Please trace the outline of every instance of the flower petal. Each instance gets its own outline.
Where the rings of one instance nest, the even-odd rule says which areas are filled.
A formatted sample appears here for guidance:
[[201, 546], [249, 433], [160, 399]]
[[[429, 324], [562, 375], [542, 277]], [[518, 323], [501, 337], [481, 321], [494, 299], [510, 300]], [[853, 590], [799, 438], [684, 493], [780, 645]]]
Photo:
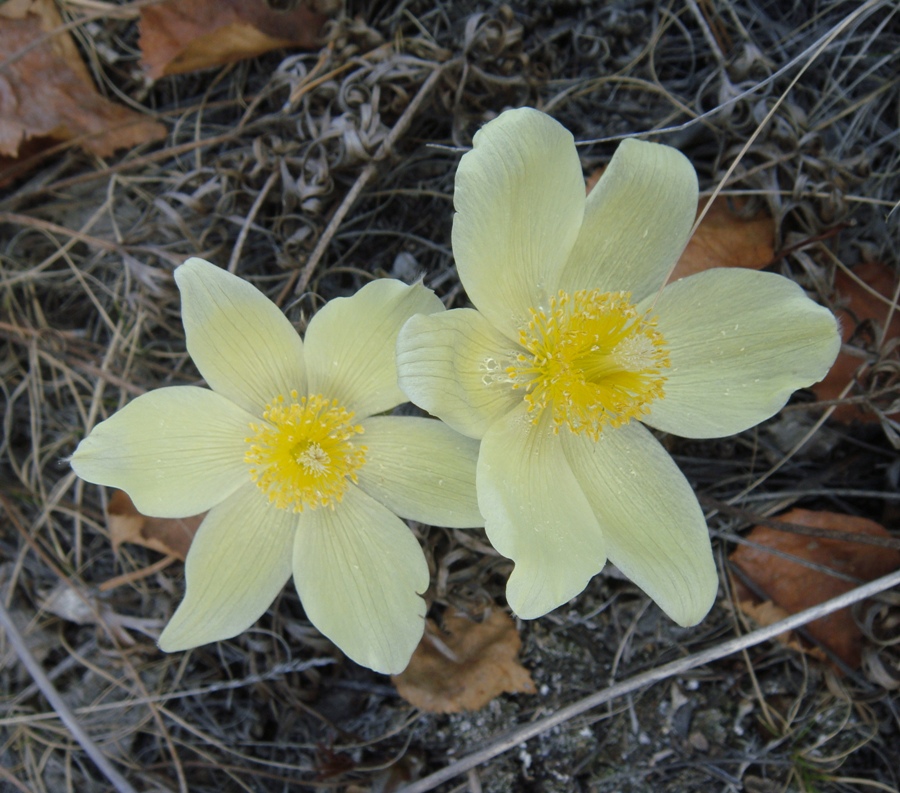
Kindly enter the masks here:
[[305, 394], [302, 342], [298, 334], [280, 309], [251, 284], [202, 259], [192, 258], [175, 270], [175, 279], [182, 294], [182, 313], [188, 351], [201, 374], [212, 389], [258, 416], [276, 395], [288, 396], [292, 389]]
[[111, 417], [97, 425], [79, 445], [71, 459], [72, 468], [81, 479], [127, 491], [140, 513], [158, 517], [183, 517], [200, 513], [219, 503], [250, 479], [247, 466], [243, 461], [249, 424], [254, 417], [221, 395], [200, 387], [179, 386], [159, 389], [139, 396]]
[[159, 647], [166, 652], [174, 652], [233, 637], [253, 625], [266, 611], [291, 575], [291, 549], [297, 525], [297, 514], [271, 506], [255, 486], [250, 483], [211, 510], [197, 531], [188, 554], [185, 567], [186, 587], [185, 597], [159, 639]]
[[443, 305], [434, 293], [420, 284], [410, 286], [394, 279], [379, 279], [368, 284], [351, 297], [332, 299], [312, 318], [306, 333], [306, 359], [310, 393], [318, 393], [336, 400], [360, 418], [390, 409], [408, 400], [397, 384], [397, 372], [395, 354], [397, 335], [404, 323], [415, 314], [432, 314], [445, 311]]
[[[778, 275], [738, 269], [715, 269], [682, 279], [666, 287], [655, 304], [659, 330], [669, 346], [671, 362], [662, 398], [653, 404], [645, 423], [662, 430], [687, 437], [702, 438], [727, 436], [747, 429], [777, 413], [795, 390], [823, 379], [841, 347], [836, 320], [830, 312], [807, 298], [797, 283]], [[651, 306], [652, 298], [639, 305], [641, 311]]]
[[682, 626], [694, 625], [704, 618], [715, 600], [718, 582], [707, 526], [692, 489], [670, 456], [646, 428], [635, 421], [618, 428], [605, 430], [597, 443], [587, 437], [570, 433], [561, 434], [565, 454], [603, 529], [609, 559], [652, 598], [672, 619]]
[[581, 231], [560, 277], [560, 288], [571, 293], [582, 288], [630, 292], [636, 302], [659, 289], [687, 243], [697, 210], [698, 190], [696, 173], [690, 161], [679, 151], [669, 146], [628, 139], [620, 144], [608, 166], [587, 199]]
[[309, 620], [353, 660], [378, 672], [399, 673], [405, 668], [424, 631], [425, 601], [418, 595], [428, 588], [429, 574], [423, 552], [407, 526], [391, 512], [355, 486], [351, 486], [335, 509], [319, 509], [304, 515], [293, 546], [294, 581]]
[[503, 362], [515, 356], [515, 345], [499, 332], [477, 311], [470, 309], [454, 309], [443, 313], [429, 316], [417, 315], [405, 324], [400, 333], [397, 346], [397, 360], [400, 386], [410, 400], [423, 409], [440, 418], [457, 431], [479, 439], [493, 422], [523, 402], [523, 395], [503, 382]]
[[486, 533], [496, 550], [516, 563], [507, 585], [507, 600], [513, 611], [525, 620], [540, 617], [579, 594], [605, 563], [605, 542], [596, 517], [566, 459], [558, 435], [554, 434], [548, 410], [538, 425], [531, 423], [524, 405], [496, 422], [483, 437], [477, 471], [479, 507], [486, 520]]
[[358, 472], [358, 487], [400, 516], [428, 524], [456, 528], [468, 528], [485, 525], [476, 503], [475, 474], [479, 448], [478, 442], [456, 432], [440, 421], [415, 417], [386, 416], [369, 418], [363, 423], [364, 431], [361, 441], [367, 447], [366, 462]]
[[577, 237], [584, 210], [585, 195], [583, 174], [571, 133], [550, 117], [529, 107], [504, 112], [474, 135], [473, 150], [463, 156], [456, 173], [452, 245], [460, 278], [472, 302], [495, 327], [514, 337], [519, 326], [528, 322], [529, 309], [543, 302], [546, 295], [555, 293], [558, 274]]

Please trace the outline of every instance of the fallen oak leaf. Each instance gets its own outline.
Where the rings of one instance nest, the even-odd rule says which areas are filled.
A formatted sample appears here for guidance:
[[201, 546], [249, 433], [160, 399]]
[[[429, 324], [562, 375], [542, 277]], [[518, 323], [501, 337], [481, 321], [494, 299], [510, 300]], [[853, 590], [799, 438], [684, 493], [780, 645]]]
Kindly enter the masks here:
[[[820, 401], [831, 401], [839, 399], [849, 384], [853, 383], [853, 388], [847, 393], [849, 397], [867, 395], [882, 388], [881, 379], [891, 379], [896, 385], [900, 379], [897, 374], [900, 362], [900, 312], [896, 308], [891, 312], [891, 302], [896, 289], [896, 276], [890, 268], [881, 262], [866, 262], [853, 267], [851, 276], [840, 269], [835, 276], [835, 313], [839, 321], [843, 347], [830, 371], [822, 381], [812, 386], [811, 390]], [[881, 419], [862, 402], [855, 401], [837, 405], [830, 418], [845, 424], [855, 420], [863, 422], [877, 422]], [[869, 366], [858, 375], [864, 362], [883, 359], [887, 366]], [[888, 404], [884, 414], [889, 417], [900, 417], [900, 412]], [[890, 313], [891, 317], [889, 325], [885, 326]], [[878, 374], [883, 368], [883, 378]]]
[[256, 56], [274, 49], [293, 47], [308, 49], [318, 47], [320, 34], [326, 18], [304, 2], [284, 10], [279, 10], [260, 0], [167, 0], [142, 7], [139, 26], [143, 68], [150, 79], [213, 67]]
[[125, 542], [137, 544], [184, 561], [194, 535], [206, 514], [182, 518], [157, 518], [145, 516], [137, 510], [129, 496], [124, 491], [114, 490], [107, 507], [107, 523], [114, 552], [118, 552], [120, 545]]
[[0, 170], [20, 156], [33, 154], [58, 142], [75, 141], [84, 149], [100, 156], [108, 156], [116, 150], [165, 137], [166, 127], [128, 108], [109, 101], [97, 93], [89, 73], [51, 0], [30, 0], [0, 7], [0, 52], [11, 53], [0, 76]]
[[[682, 253], [669, 280], [673, 281], [708, 269], [724, 267], [738, 267], [757, 270], [770, 265], [774, 258], [775, 222], [763, 209], [748, 218], [743, 214], [747, 202], [741, 197], [728, 198], [720, 195], [715, 199]], [[706, 199], [701, 197], [698, 216], [705, 205]]]
[[502, 693], [537, 693], [529, 672], [516, 659], [521, 643], [514, 621], [503, 611], [494, 608], [482, 622], [476, 622], [451, 607], [444, 614], [442, 632], [432, 620], [426, 620], [426, 631], [406, 670], [392, 679], [400, 696], [416, 707], [429, 712], [450, 713], [479, 709]]
[[[851, 590], [856, 583], [804, 565], [803, 560], [865, 582], [873, 580], [900, 568], [900, 552], [892, 549], [828, 538], [799, 535], [761, 525], [754, 527], [747, 539], [762, 547], [741, 546], [728, 558], [766, 597], [789, 614], [794, 614]], [[848, 608], [809, 623], [806, 627], [807, 634], [852, 668], [859, 668], [862, 649], [862, 634]], [[824, 511], [795, 509], [782, 516], [785, 522], [808, 526], [825, 531], [837, 531], [891, 537], [881, 525], [865, 518]], [[742, 610], [746, 601], [753, 602], [749, 592], [738, 586], [738, 597]], [[796, 557], [802, 561], [795, 561], [770, 553], [768, 548]], [[748, 616], [753, 616], [753, 608], [747, 607]]]
[[[770, 600], [758, 601], [737, 579], [733, 579], [734, 587], [739, 596], [738, 600], [741, 611], [760, 627], [767, 627], [790, 617], [790, 612]], [[794, 632], [787, 631], [776, 636], [776, 640], [798, 653], [806, 653], [823, 662], [827, 662], [827, 655], [817, 647], [804, 646]]]

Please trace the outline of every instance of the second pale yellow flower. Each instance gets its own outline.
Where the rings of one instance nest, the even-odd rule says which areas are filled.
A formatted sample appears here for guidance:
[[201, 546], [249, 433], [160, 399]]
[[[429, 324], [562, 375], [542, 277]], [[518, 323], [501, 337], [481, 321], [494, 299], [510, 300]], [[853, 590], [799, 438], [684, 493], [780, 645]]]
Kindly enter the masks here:
[[476, 308], [413, 317], [402, 329], [397, 344], [401, 387], [414, 402], [481, 443], [477, 472], [478, 501], [492, 545], [516, 564], [506, 587], [509, 604], [520, 617], [535, 618], [575, 597], [609, 558], [682, 626], [699, 622], [714, 602], [718, 581], [704, 516], [685, 477], [645, 425], [688, 437], [709, 438], [740, 432], [777, 413], [794, 390], [822, 379], [836, 356], [840, 343], [834, 316], [808, 299], [795, 283], [778, 275], [740, 270], [713, 270], [664, 286], [667, 275], [686, 244], [697, 206], [697, 179], [691, 163], [674, 148], [633, 140], [624, 141], [588, 198], [572, 135], [548, 116], [529, 108], [504, 112], [475, 135], [473, 150], [462, 157], [456, 179], [453, 249], [462, 284]]

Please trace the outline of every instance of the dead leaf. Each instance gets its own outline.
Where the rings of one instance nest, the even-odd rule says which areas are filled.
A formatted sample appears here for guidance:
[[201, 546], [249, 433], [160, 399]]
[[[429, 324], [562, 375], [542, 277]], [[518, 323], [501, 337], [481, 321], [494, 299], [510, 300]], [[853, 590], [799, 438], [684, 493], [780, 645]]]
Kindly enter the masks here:
[[81, 147], [99, 156], [108, 156], [116, 150], [165, 137], [166, 127], [128, 108], [109, 101], [99, 95], [69, 33], [61, 30], [63, 24], [52, 0], [16, 0], [0, 7], [0, 52], [7, 54], [0, 76], [0, 173], [15, 160], [34, 154], [58, 142], [76, 140]]
[[[732, 579], [735, 590], [738, 594], [738, 600], [741, 611], [760, 627], [766, 627], [781, 621], [790, 616], [790, 612], [770, 600], [758, 601], [738, 579]], [[789, 647], [796, 652], [805, 652], [823, 662], [827, 661], [827, 655], [817, 647], [804, 646], [793, 631], [787, 631], [774, 637], [778, 641]]]
[[[740, 267], [748, 269], [761, 269], [772, 263], [774, 257], [775, 221], [762, 210], [751, 217], [745, 217], [742, 212], [746, 201], [740, 197], [728, 198], [720, 195], [715, 200], [682, 254], [669, 280], [673, 281], [711, 268], [730, 267]], [[698, 216], [707, 199], [702, 197], [698, 209]]]
[[283, 11], [277, 10], [261, 0], [166, 0], [161, 3], [144, 6], [141, 10], [139, 46], [142, 52], [142, 65], [151, 79], [213, 67], [256, 56], [271, 50], [288, 47], [311, 49], [317, 47], [325, 16], [312, 10], [307, 1]]
[[[858, 351], [842, 350], [827, 376], [811, 388], [819, 400], [826, 401], [838, 399], [848, 384], [854, 381], [861, 366], [867, 359], [874, 360], [881, 354], [894, 362], [885, 367], [885, 378], [895, 373], [900, 353], [900, 311], [894, 310], [887, 334], [884, 330], [890, 307], [870, 292], [856, 280], [841, 270], [835, 275], [836, 313], [839, 320], [842, 340], [847, 346]], [[890, 301], [896, 288], [896, 277], [892, 269], [878, 261], [857, 265], [851, 272], [867, 286]], [[860, 403], [850, 403], [837, 406], [830, 418], [847, 423], [851, 421], [878, 422], [880, 417]], [[880, 383], [871, 379], [879, 375], [869, 366], [848, 396], [870, 393]], [[886, 407], [885, 416], [900, 417], [900, 411], [887, 412], [891, 409]]]
[[[891, 549], [828, 538], [811, 537], [757, 525], [747, 538], [764, 548], [741, 546], [729, 558], [774, 604], [792, 615], [851, 590], [856, 584], [767, 552], [765, 548], [771, 548], [864, 581], [870, 581], [900, 568], [900, 552]], [[809, 635], [831, 651], [851, 668], [859, 668], [863, 636], [848, 607], [804, 626]], [[865, 518], [824, 511], [795, 509], [780, 518], [785, 521], [828, 531], [838, 531], [886, 537], [891, 536], [882, 526]], [[752, 617], [754, 613], [752, 605], [745, 608], [745, 601], [754, 602], [747, 591], [739, 596], [741, 608]]]
[[167, 555], [173, 555], [182, 560], [186, 558], [193, 536], [206, 514], [177, 519], [147, 517], [138, 511], [128, 495], [122, 491], [116, 490], [110, 499], [107, 509], [107, 524], [109, 529], [114, 552], [118, 551], [119, 546], [124, 542], [134, 543], [160, 552]]
[[444, 615], [444, 631], [439, 630], [433, 621], [427, 619], [425, 634], [405, 671], [392, 679], [400, 695], [414, 706], [429, 712], [450, 713], [479, 709], [502, 693], [537, 693], [529, 672], [516, 659], [521, 643], [514, 621], [504, 612], [494, 608], [480, 624], [451, 608]]

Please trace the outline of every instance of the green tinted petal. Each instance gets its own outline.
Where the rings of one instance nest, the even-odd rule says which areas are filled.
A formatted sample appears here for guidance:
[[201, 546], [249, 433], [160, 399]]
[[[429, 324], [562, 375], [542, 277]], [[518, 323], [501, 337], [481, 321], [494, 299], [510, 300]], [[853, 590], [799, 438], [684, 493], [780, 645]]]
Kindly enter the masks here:
[[330, 300], [311, 320], [306, 335], [306, 357], [310, 393], [320, 393], [330, 399], [335, 399], [359, 418], [388, 410], [408, 400], [397, 384], [396, 350], [397, 336], [400, 329], [409, 318], [417, 314], [427, 315], [445, 311], [443, 305], [433, 292], [419, 284], [409, 286], [393, 279], [379, 279], [368, 284], [351, 297]]
[[707, 614], [715, 599], [718, 581], [706, 523], [692, 489], [670, 456], [648, 430], [635, 421], [618, 428], [604, 430], [598, 443], [585, 436], [561, 433], [562, 444], [567, 458], [603, 529], [609, 559], [652, 598], [672, 619], [683, 626], [696, 624]]
[[585, 195], [583, 174], [571, 133], [550, 117], [530, 108], [506, 111], [483, 127], [474, 137], [474, 149], [462, 157], [456, 174], [452, 244], [460, 278], [471, 301], [495, 327], [512, 336], [529, 318], [528, 310], [556, 291], [558, 274], [576, 239], [584, 211]]
[[390, 511], [355, 486], [351, 486], [335, 509], [319, 509], [305, 514], [294, 544], [294, 580], [308, 618], [327, 637], [357, 663], [383, 673], [399, 673], [405, 668], [424, 631], [425, 602], [420, 595], [428, 588], [429, 577], [427, 565], [420, 546], [406, 525]]
[[361, 489], [402, 517], [433, 525], [457, 528], [468, 528], [485, 525], [476, 504], [475, 473], [480, 443], [456, 432], [438, 420], [410, 417], [386, 416], [369, 418], [363, 423], [364, 431], [361, 441], [367, 448], [365, 465], [358, 471], [358, 484]]
[[242, 461], [247, 448], [245, 440], [254, 417], [219, 394], [198, 387], [180, 386], [160, 389], [141, 395], [94, 429], [79, 445], [71, 459], [71, 466], [81, 478], [94, 483], [120, 488], [129, 494], [138, 510], [146, 515], [161, 517], [183, 517], [204, 512], [230, 495], [242, 484], [249, 481], [248, 466]]
[[[738, 269], [714, 269], [680, 280], [666, 287], [655, 305], [659, 329], [669, 347], [671, 359], [663, 398], [653, 404], [645, 423], [665, 431], [696, 438], [727, 436], [745, 430], [777, 413], [796, 389], [809, 386], [824, 377], [841, 348], [836, 318], [826, 309], [809, 300], [795, 282], [778, 275]], [[645, 309], [653, 303], [651, 297], [638, 307]]]
[[579, 594], [593, 575], [601, 570], [606, 560], [604, 538], [597, 520], [565, 457], [558, 435], [554, 434], [547, 413], [539, 425], [531, 424], [523, 406], [491, 426], [482, 441], [477, 473], [479, 506], [486, 521], [486, 534], [497, 551], [516, 563], [507, 585], [507, 601], [517, 616], [528, 619], [540, 617]]
[[264, 408], [277, 395], [288, 396], [293, 388], [304, 395], [306, 384], [303, 363], [303, 347], [300, 337], [280, 309], [251, 284], [202, 259], [192, 258], [175, 270], [175, 279], [182, 294], [182, 312], [188, 350], [199, 371], [211, 388], [256, 415], [261, 415]]
[[242, 488], [208, 513], [193, 539], [185, 565], [186, 591], [185, 597], [159, 639], [159, 647], [166, 652], [174, 652], [233, 637], [252, 626], [266, 611], [291, 575], [291, 550], [298, 517], [294, 513], [272, 507], [253, 484]]
[[441, 419], [458, 431], [475, 438], [480, 438], [491, 423], [523, 402], [522, 394], [503, 381], [505, 361], [515, 355], [517, 346], [492, 327], [480, 313], [471, 309], [455, 309], [444, 313], [428, 316], [418, 315], [405, 324], [398, 337], [397, 354], [400, 386], [412, 402]]
[[588, 196], [583, 223], [577, 240], [560, 277], [560, 288], [571, 293], [581, 288], [631, 292], [634, 301], [656, 292], [664, 283], [671, 268], [687, 243], [697, 210], [698, 190], [696, 174], [689, 160], [677, 150], [669, 146], [628, 139], [621, 143], [599, 181]]

